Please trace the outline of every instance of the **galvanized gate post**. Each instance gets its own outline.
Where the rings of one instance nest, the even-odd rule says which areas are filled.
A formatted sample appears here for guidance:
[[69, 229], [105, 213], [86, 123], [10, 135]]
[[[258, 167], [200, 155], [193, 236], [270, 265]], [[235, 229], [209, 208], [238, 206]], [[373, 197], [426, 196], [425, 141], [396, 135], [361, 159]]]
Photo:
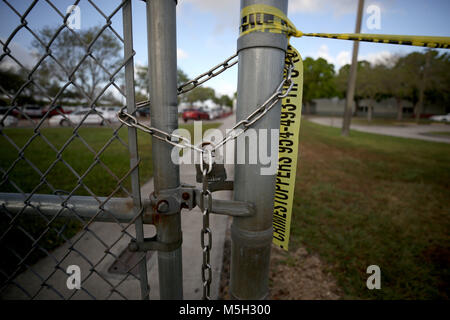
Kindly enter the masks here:
[[[124, 4], [123, 11], [124, 54], [125, 59], [129, 59], [125, 66], [126, 99], [127, 111], [132, 114], [135, 112], [135, 107], [134, 70], [133, 47], [132, 12], [132, 1], [130, 0]], [[135, 216], [139, 216], [142, 204], [141, 199], [139, 173], [139, 169], [137, 166], [139, 162], [137, 138], [137, 132], [136, 128], [128, 127], [128, 138], [130, 154], [130, 168], [135, 168], [131, 174], [130, 173], [131, 178], [134, 208], [133, 208]], [[139, 272], [141, 291], [141, 298], [144, 300], [149, 299], [149, 290], [147, 272], [147, 263], [145, 258], [140, 260], [138, 268]], [[135, 222], [136, 234], [136, 241], [144, 241], [144, 235], [142, 217], [138, 217]]]
[[[152, 0], [147, 2], [148, 53], [149, 77], [149, 83], [151, 102], [151, 122], [153, 127], [170, 133], [178, 127], [177, 86], [176, 27], [176, 0]], [[160, 295], [160, 299], [183, 299], [182, 262], [182, 253], [181, 246], [174, 250], [165, 252], [158, 251], [158, 260]], [[179, 166], [171, 161], [171, 145], [152, 137], [152, 148], [155, 196], [162, 190], [180, 187]], [[180, 243], [182, 238], [180, 212], [169, 215], [160, 215], [157, 225], [157, 241], [164, 243]]]
[[[252, 202], [256, 209], [256, 213], [253, 217], [239, 218], [234, 218], [231, 230], [232, 248], [230, 290], [231, 297], [235, 299], [264, 299], [268, 297], [268, 284], [269, 266], [272, 237], [272, 220], [275, 185], [275, 175], [262, 175], [260, 171], [263, 166], [259, 164], [235, 164], [235, 183], [234, 196], [235, 200]], [[266, 32], [253, 32], [239, 38], [237, 44], [239, 56], [237, 106], [237, 121], [246, 117], [271, 95], [276, 89], [282, 79], [287, 41], [286, 35]], [[267, 129], [268, 133], [273, 129], [279, 129], [280, 125], [280, 102], [251, 128], [258, 129]], [[247, 6], [255, 4], [263, 4], [275, 7], [287, 14], [287, 0], [241, 0], [241, 9]], [[249, 143], [245, 142], [245, 150], [238, 149], [240, 144], [236, 144], [236, 155], [241, 152], [249, 153]], [[267, 149], [270, 153], [270, 144]], [[271, 141], [269, 137], [266, 141]]]

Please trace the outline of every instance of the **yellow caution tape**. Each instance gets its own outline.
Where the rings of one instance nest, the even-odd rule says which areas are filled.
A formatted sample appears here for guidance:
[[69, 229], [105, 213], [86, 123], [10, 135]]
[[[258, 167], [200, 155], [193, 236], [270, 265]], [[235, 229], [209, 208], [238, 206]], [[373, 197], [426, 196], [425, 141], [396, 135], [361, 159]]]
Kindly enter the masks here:
[[298, 30], [282, 11], [274, 7], [266, 5], [251, 5], [242, 9], [241, 14], [240, 36], [256, 31], [261, 32], [283, 33], [289, 36], [300, 37], [304, 36], [348, 40], [354, 40], [370, 42], [415, 46], [419, 46], [433, 48], [441, 48], [448, 49], [450, 46], [450, 37], [421, 36], [407, 35], [393, 35], [373, 34], [351, 33], [340, 34], [318, 33], [304, 33]]
[[257, 31], [262, 32], [283, 33], [289, 36], [301, 37], [302, 33], [296, 29], [295, 25], [291, 22], [283, 12], [276, 8], [268, 5], [261, 5], [253, 5], [245, 7], [241, 10], [241, 17], [240, 36]]
[[337, 34], [315, 33], [305, 33], [304, 36], [317, 37], [336, 39], [349, 40], [355, 40], [369, 42], [381, 43], [394, 44], [425, 47], [434, 48], [441, 48], [448, 49], [450, 45], [450, 37], [419, 36], [397, 35], [371, 34], [352, 33], [348, 34]]
[[301, 121], [302, 96], [303, 82], [303, 64], [301, 56], [294, 47], [288, 45], [285, 63], [294, 62], [294, 68], [291, 79], [294, 83], [292, 90], [286, 97], [282, 99], [280, 125], [279, 142], [278, 169], [276, 179], [273, 218], [273, 243], [283, 249], [288, 250], [290, 234], [290, 230], [296, 175], [298, 152], [300, 123]]
[[[297, 164], [299, 133], [301, 117], [303, 78], [303, 66], [300, 54], [289, 43], [286, 58], [286, 64], [289, 56], [293, 59], [295, 67], [292, 77], [294, 88], [287, 97], [282, 100], [282, 105], [280, 125], [279, 152], [279, 158], [275, 193], [273, 217], [273, 243], [283, 249], [288, 250], [296, 174]], [[363, 34], [357, 34], [353, 33], [347, 34], [305, 33], [299, 31], [283, 12], [274, 7], [266, 5], [250, 5], [241, 10], [240, 36], [255, 32], [266, 32], [284, 34], [289, 38], [306, 36], [348, 40], [352, 40], [428, 47], [433, 48], [450, 48], [450, 37], [415, 36], [397, 35]]]

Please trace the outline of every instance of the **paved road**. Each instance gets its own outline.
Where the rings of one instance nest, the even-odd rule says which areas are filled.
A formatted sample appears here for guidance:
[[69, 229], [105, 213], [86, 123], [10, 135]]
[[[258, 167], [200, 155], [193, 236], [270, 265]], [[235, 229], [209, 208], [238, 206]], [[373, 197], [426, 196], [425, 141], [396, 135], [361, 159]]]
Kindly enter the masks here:
[[[128, 245], [130, 238], [126, 236], [120, 239], [121, 229], [118, 224], [97, 222], [90, 225], [88, 233], [73, 247], [77, 250], [71, 252], [60, 265], [61, 269], [57, 271], [47, 282], [47, 287], [40, 292], [36, 299], [61, 299], [54, 289], [62, 293], [66, 298], [74, 291], [69, 291], [66, 286], [67, 276], [63, 271], [70, 265], [79, 265], [83, 279], [92, 266], [87, 263], [85, 257], [95, 263], [95, 272], [82, 285], [82, 289], [72, 299], [91, 299], [87, 292], [99, 299], [103, 299], [109, 295], [111, 287], [108, 283], [118, 285], [117, 289], [129, 299], [140, 299], [139, 282], [130, 276], [123, 281], [124, 276], [111, 273], [110, 269], [115, 260], [113, 256], [105, 253], [105, 245], [115, 244], [111, 251], [117, 257]], [[197, 206], [193, 211], [182, 210], [182, 221], [183, 243], [182, 247], [183, 261], [183, 282], [184, 299], [201, 299], [202, 293], [201, 269], [202, 257], [202, 252], [200, 244], [200, 232], [202, 225], [202, 215], [200, 210]], [[212, 214], [210, 218], [210, 226], [213, 233], [211, 260], [213, 281], [211, 287], [211, 299], [217, 299], [219, 293], [220, 277], [222, 267], [223, 251], [226, 231], [230, 224], [230, 217]], [[55, 270], [55, 260], [50, 257], [45, 257], [15, 278], [16, 282], [24, 285], [33, 292], [39, 289], [43, 280]], [[150, 299], [159, 299], [159, 289], [157, 255], [153, 254], [147, 265], [151, 292]], [[194, 165], [180, 165], [180, 178], [183, 183], [195, 184], [195, 170]], [[11, 286], [2, 293], [2, 299], [27, 299], [26, 295], [17, 286]], [[52, 256], [58, 260], [62, 259], [67, 253], [69, 245], [68, 242], [52, 252]], [[141, 189], [142, 196], [146, 198], [153, 190], [153, 180], [149, 180]], [[231, 191], [220, 191], [213, 194], [214, 199], [232, 199]], [[231, 128], [235, 121], [235, 117], [231, 116], [225, 119], [220, 129], [224, 132], [226, 128]], [[146, 237], [154, 235], [154, 227], [146, 224], [144, 232]], [[232, 165], [226, 165], [228, 179], [234, 179], [234, 173]], [[112, 293], [110, 299], [123, 299], [116, 293]], [[127, 230], [131, 234], [135, 234], [134, 225]], [[204, 140], [209, 140], [206, 136]]]
[[[356, 124], [351, 124], [351, 129], [353, 130], [399, 137], [416, 139], [437, 142], [450, 143], [450, 136], [437, 136], [427, 135], [427, 133], [436, 132], [450, 132], [450, 125], [436, 123], [436, 124], [419, 125], [413, 124], [404, 124], [397, 126], [388, 126], [372, 125], [368, 126]], [[336, 127], [342, 127], [342, 118], [328, 117], [310, 117], [307, 119], [315, 123]]]

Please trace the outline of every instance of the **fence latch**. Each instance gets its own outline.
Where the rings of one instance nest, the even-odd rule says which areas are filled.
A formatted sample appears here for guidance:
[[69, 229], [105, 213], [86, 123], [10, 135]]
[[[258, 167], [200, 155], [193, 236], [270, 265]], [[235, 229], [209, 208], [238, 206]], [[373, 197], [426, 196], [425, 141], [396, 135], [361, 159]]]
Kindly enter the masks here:
[[178, 248], [182, 245], [182, 237], [178, 242], [168, 243], [161, 242], [157, 240], [157, 236], [156, 235], [150, 238], [145, 238], [143, 242], [138, 242], [134, 239], [131, 240], [128, 246], [128, 249], [133, 252], [157, 251], [163, 251], [165, 252], [172, 251]]

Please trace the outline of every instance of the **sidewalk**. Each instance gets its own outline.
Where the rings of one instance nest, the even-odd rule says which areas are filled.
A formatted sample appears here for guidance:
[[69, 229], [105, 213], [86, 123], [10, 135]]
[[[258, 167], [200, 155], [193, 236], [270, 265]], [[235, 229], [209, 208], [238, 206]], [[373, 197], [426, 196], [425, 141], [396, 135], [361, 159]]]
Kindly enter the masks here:
[[[93, 262], [98, 275], [94, 272], [87, 280], [82, 283], [82, 290], [77, 291], [71, 299], [92, 299], [89, 293], [97, 299], [104, 299], [110, 295], [109, 299], [124, 299], [116, 292], [111, 293], [111, 285], [118, 285], [117, 290], [128, 299], [140, 299], [140, 290], [139, 283], [136, 279], [122, 275], [109, 272], [115, 260], [111, 255], [105, 253], [105, 245], [115, 244], [111, 251], [118, 256], [124, 251], [130, 240], [129, 236], [125, 236], [118, 240], [122, 233], [119, 225], [115, 223], [105, 223], [97, 222], [90, 225], [88, 233], [73, 246], [76, 250], [71, 252], [60, 265], [61, 269], [66, 270], [69, 265], [78, 265], [81, 270], [82, 280], [86, 277], [92, 267], [85, 258]], [[191, 211], [183, 210], [181, 215], [182, 221], [183, 243], [182, 247], [183, 261], [183, 282], [184, 299], [202, 299], [202, 284], [201, 275], [202, 253], [200, 242], [200, 231], [202, 227], [202, 215], [200, 210], [197, 206]], [[211, 254], [212, 275], [213, 279], [211, 285], [211, 299], [217, 299], [219, 292], [225, 234], [230, 222], [230, 217], [213, 214], [209, 217], [213, 240]], [[55, 271], [56, 261], [50, 257], [45, 257], [15, 278], [15, 282], [33, 293], [40, 289], [43, 280]], [[42, 289], [35, 299], [63, 299], [56, 291], [60, 292], [66, 300], [73, 292], [66, 287], [67, 275], [61, 270], [57, 270], [47, 282], [47, 287]], [[159, 299], [159, 289], [157, 255], [155, 252], [148, 261], [147, 266], [151, 299]], [[180, 180], [184, 183], [195, 185], [195, 165], [180, 165]], [[2, 299], [30, 299], [18, 286], [11, 286], [2, 293]], [[62, 259], [68, 252], [69, 244], [67, 243], [50, 253], [58, 260]], [[147, 197], [153, 190], [153, 178], [141, 188], [142, 198]], [[220, 191], [213, 194], [213, 199], [231, 199], [232, 191]], [[226, 128], [231, 128], [235, 121], [234, 115], [223, 120], [220, 129], [224, 132]], [[155, 228], [151, 225], [144, 225], [145, 237], [153, 236]], [[226, 165], [228, 179], [234, 179], [233, 165]], [[134, 235], [134, 225], [127, 230], [130, 234]]]
[[[352, 123], [350, 129], [353, 130], [384, 135], [407, 138], [423, 140], [437, 142], [450, 143], [450, 136], [440, 136], [426, 135], [433, 132], [450, 132], [450, 125], [435, 123], [437, 124], [418, 125], [414, 124], [398, 126], [394, 125], [390, 126], [372, 125], [368, 126], [355, 124]], [[341, 128], [342, 126], [342, 118], [330, 117], [317, 117], [309, 116], [307, 120], [318, 124]]]

